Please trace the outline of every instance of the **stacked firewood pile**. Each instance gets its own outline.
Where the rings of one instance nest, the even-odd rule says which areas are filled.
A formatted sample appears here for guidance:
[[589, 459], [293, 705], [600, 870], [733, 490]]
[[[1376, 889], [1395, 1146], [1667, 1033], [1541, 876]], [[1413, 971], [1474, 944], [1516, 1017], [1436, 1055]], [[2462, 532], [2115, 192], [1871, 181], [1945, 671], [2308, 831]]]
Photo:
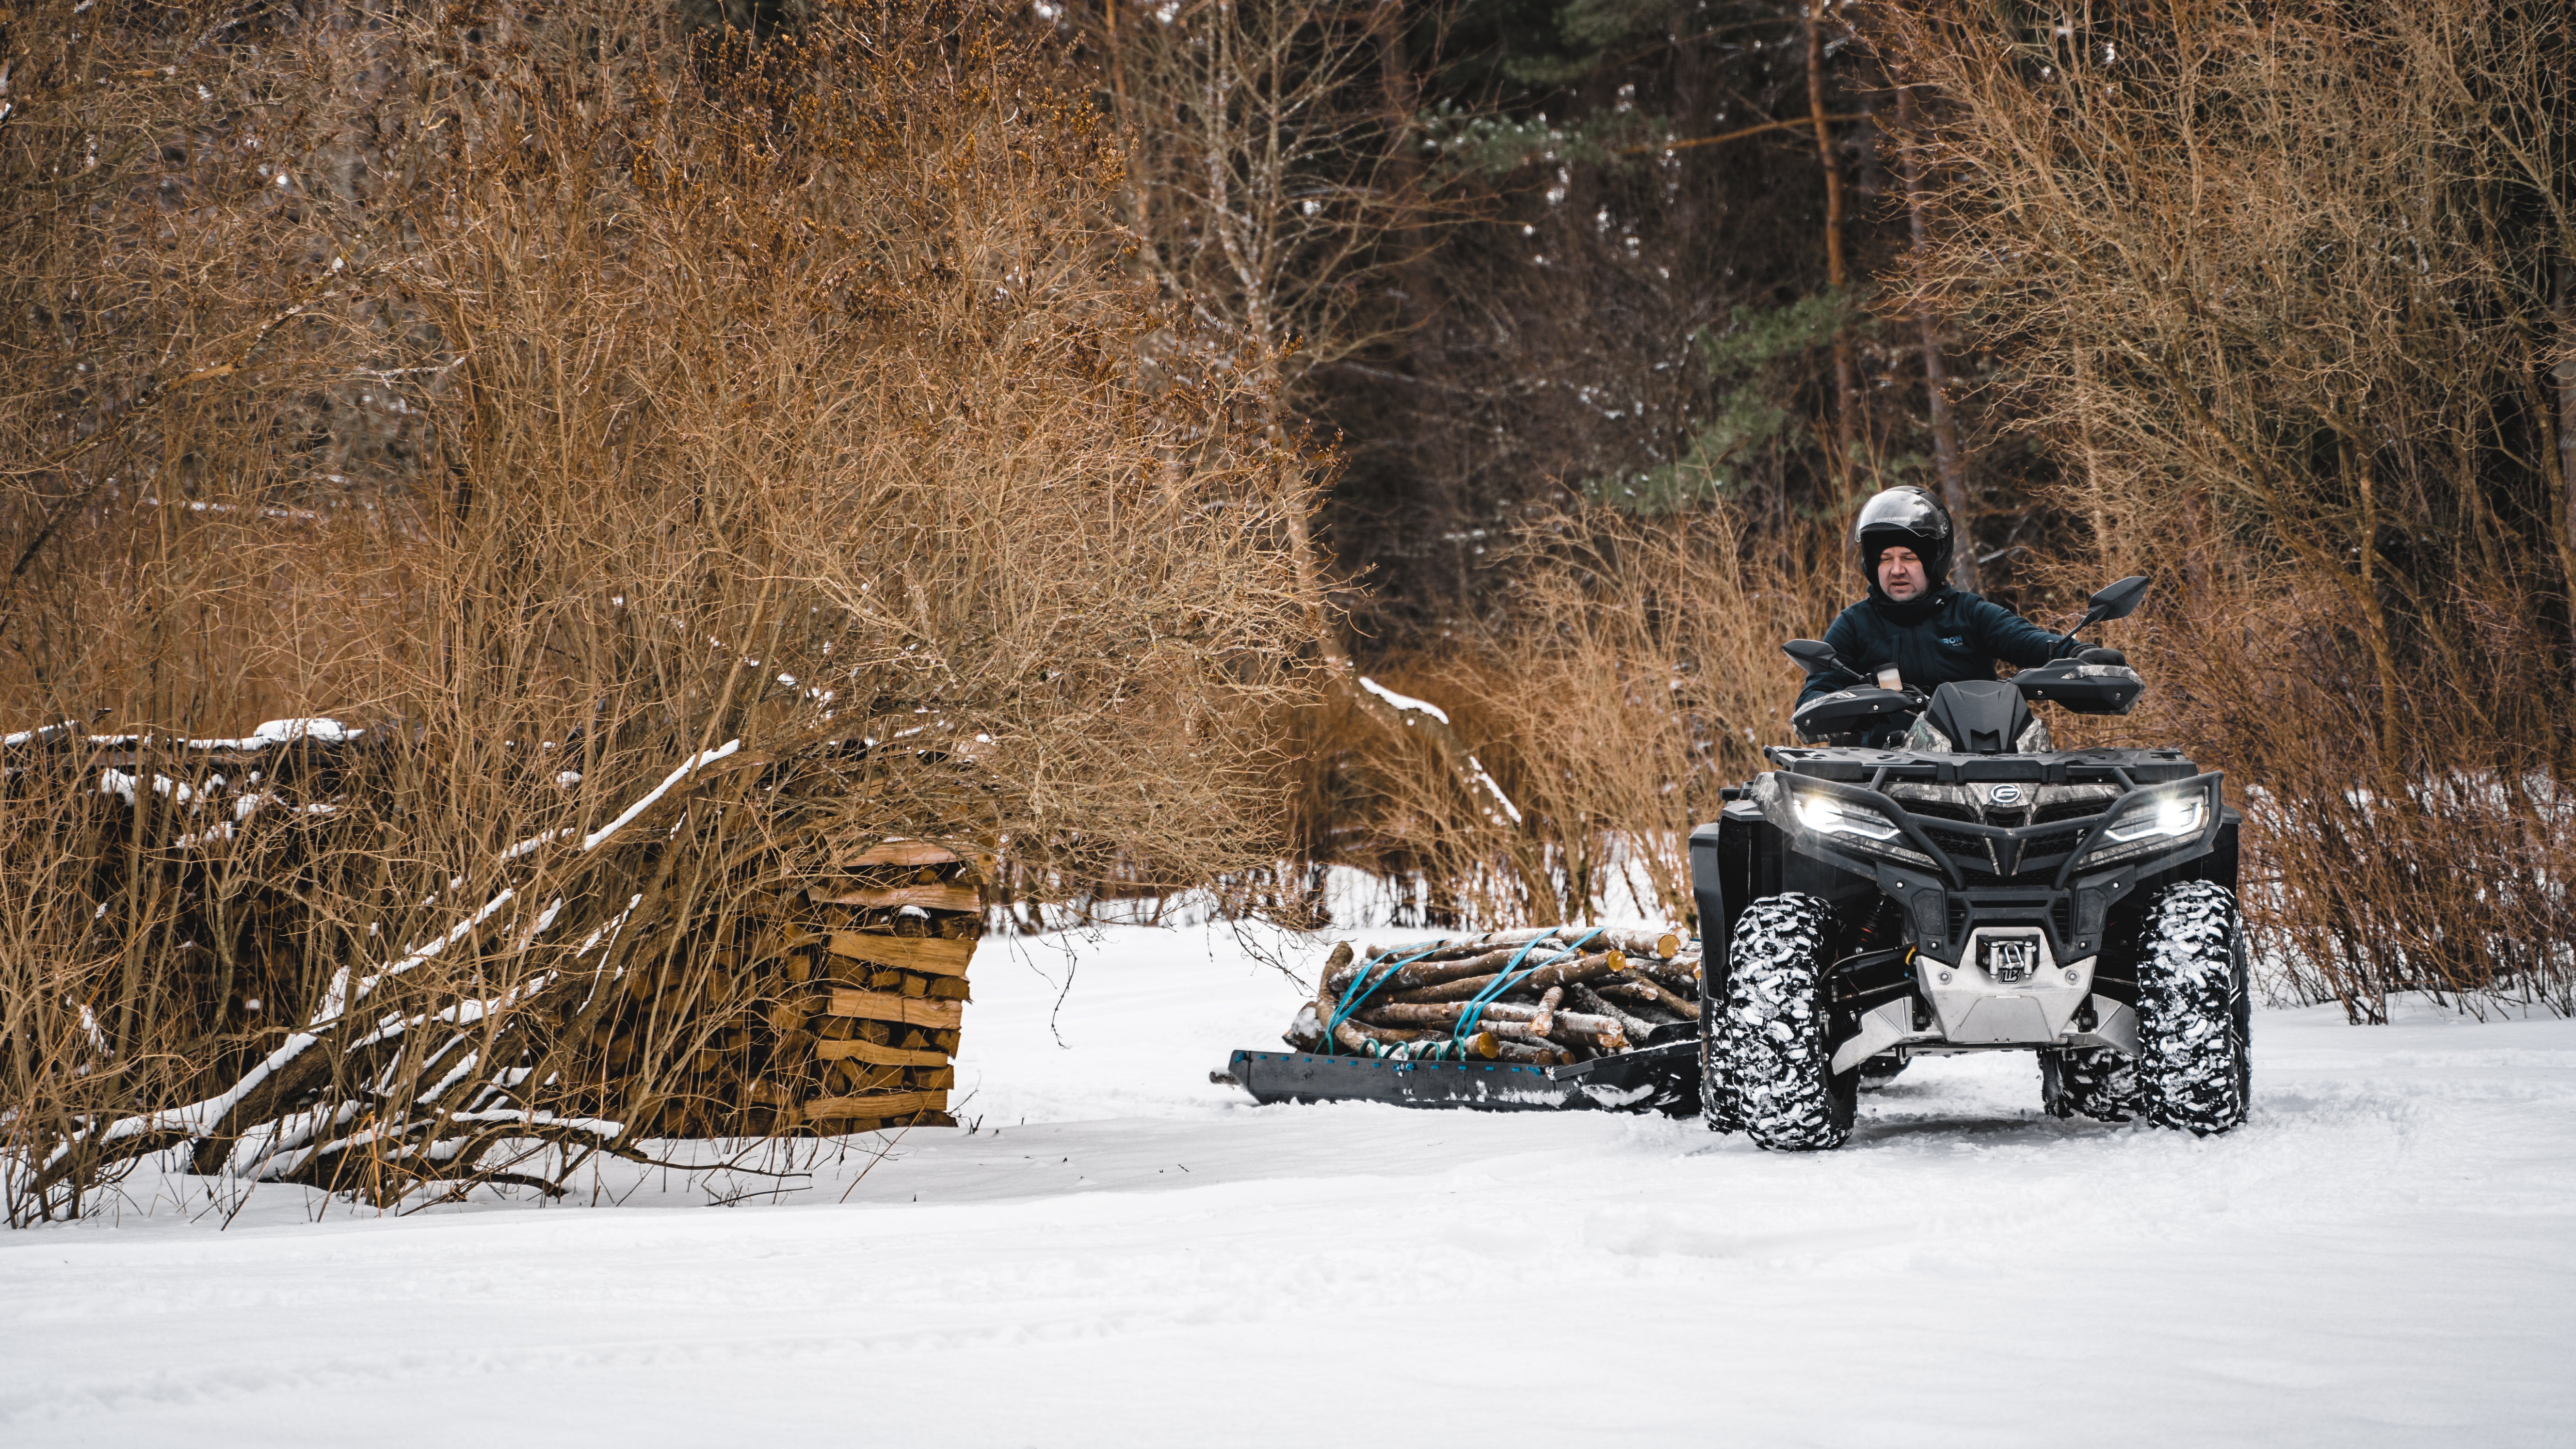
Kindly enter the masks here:
[[967, 969], [984, 925], [977, 882], [989, 876], [989, 860], [971, 861], [927, 842], [886, 841], [849, 855], [836, 879], [808, 888], [799, 924], [778, 936], [754, 986], [763, 1003], [745, 1033], [765, 1068], [744, 1084], [740, 1100], [769, 1109], [772, 1130], [865, 1131], [896, 1125], [955, 1125], [946, 1112], [968, 988]]
[[[623, 976], [619, 998], [587, 1031], [586, 1077], [600, 1113], [613, 1113], [649, 1075], [651, 1108], [637, 1123], [643, 1135], [661, 1138], [846, 1134], [902, 1126], [955, 1126], [947, 1112], [968, 989], [967, 969], [983, 929], [979, 887], [990, 866], [931, 843], [897, 840], [858, 850], [831, 877], [767, 903], [730, 941], [695, 940], [656, 969]], [[684, 1043], [657, 1074], [647, 1061], [657, 1038]]]
[[[948, 1099], [992, 857], [927, 841], [843, 835], [831, 810], [867, 759], [864, 741], [760, 757], [732, 742], [676, 759], [574, 823], [519, 825], [502, 847], [463, 843], [428, 891], [390, 879], [385, 840], [423, 829], [416, 806], [420, 749], [396, 735], [308, 719], [277, 722], [244, 739], [101, 738], [61, 726], [0, 739], [0, 831], [18, 923], [56, 921], [58, 948], [0, 962], [68, 1006], [48, 1029], [25, 1034], [40, 1079], [61, 1084], [56, 1104], [0, 1116], [0, 1177], [15, 1217], [53, 1216], [139, 1158], [177, 1147], [189, 1172], [324, 1187], [387, 1203], [429, 1181], [518, 1182], [552, 1191], [588, 1153], [655, 1160], [652, 1139], [836, 1134], [952, 1122]], [[538, 791], [580, 779], [549, 746], [526, 764]]]
[[1426, 1060], [1495, 1060], [1555, 1066], [1669, 1039], [1699, 1021], [1698, 946], [1676, 932], [1567, 926], [1420, 941], [1356, 950], [1348, 941], [1336, 946], [1326, 962], [1313, 1000], [1303, 1006], [1283, 1038], [1296, 1050]]

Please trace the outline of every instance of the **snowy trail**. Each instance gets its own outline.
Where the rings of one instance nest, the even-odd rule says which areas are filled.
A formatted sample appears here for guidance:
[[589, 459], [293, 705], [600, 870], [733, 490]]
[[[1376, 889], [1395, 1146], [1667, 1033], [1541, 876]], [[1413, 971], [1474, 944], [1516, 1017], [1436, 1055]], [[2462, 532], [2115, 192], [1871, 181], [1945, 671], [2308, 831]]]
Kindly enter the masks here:
[[694, 1446], [790, 1431], [907, 1445], [1118, 1445], [1470, 1437], [1568, 1444], [2566, 1444], [2576, 1440], [2576, 1022], [2467, 1023], [2422, 1010], [2385, 1029], [2352, 1029], [2326, 1010], [2257, 1016], [2257, 1114], [2246, 1130], [2212, 1141], [2041, 1118], [2028, 1057], [1927, 1061], [1872, 1098], [1852, 1145], [1828, 1156], [1770, 1156], [1691, 1124], [1593, 1114], [1437, 1114], [1363, 1105], [1265, 1109], [1204, 1079], [1229, 1048], [1272, 1042], [1295, 992], [1223, 932], [1120, 930], [1088, 946], [1059, 1013], [1060, 947], [993, 941], [978, 958], [959, 1086], [982, 1132], [914, 1132], [863, 1178], [845, 1161], [784, 1202], [708, 1210], [706, 1190], [654, 1175], [620, 1211], [491, 1203], [391, 1220], [268, 1189], [223, 1233], [168, 1200], [140, 1220], [0, 1234], [0, 1443], [261, 1445], [347, 1435], [398, 1445], [518, 1438]]

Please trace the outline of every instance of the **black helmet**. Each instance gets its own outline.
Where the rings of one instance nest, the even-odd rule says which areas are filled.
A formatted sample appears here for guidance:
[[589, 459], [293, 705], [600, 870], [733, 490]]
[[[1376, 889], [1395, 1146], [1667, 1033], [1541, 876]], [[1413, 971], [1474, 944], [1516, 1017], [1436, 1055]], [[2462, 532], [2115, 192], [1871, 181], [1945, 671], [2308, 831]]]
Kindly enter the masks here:
[[1912, 549], [1924, 564], [1929, 587], [1936, 590], [1945, 582], [1953, 548], [1954, 529], [1948, 513], [1927, 490], [1909, 485], [1888, 488], [1872, 497], [1861, 510], [1853, 534], [1859, 549], [1859, 563], [1873, 593], [1877, 590], [1877, 565], [1880, 554], [1889, 546], [1901, 545]]

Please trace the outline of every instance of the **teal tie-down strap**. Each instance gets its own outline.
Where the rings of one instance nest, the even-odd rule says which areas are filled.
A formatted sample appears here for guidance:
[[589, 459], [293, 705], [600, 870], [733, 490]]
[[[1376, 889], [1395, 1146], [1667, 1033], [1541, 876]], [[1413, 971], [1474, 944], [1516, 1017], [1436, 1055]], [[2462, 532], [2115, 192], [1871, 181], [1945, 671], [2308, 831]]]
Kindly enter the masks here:
[[1364, 964], [1353, 983], [1367, 982], [1365, 987], [1348, 995], [1324, 1027], [1324, 1047], [1327, 1054], [1336, 1054], [1338, 1050], [1337, 1028], [1351, 1017], [1368, 998], [1402, 968], [1426, 957], [1439, 949], [1442, 943], [1435, 944], [1411, 955], [1390, 961], [1374, 981], [1368, 981], [1369, 968]]
[[1526, 943], [1490, 984], [1471, 998], [1452, 1031], [1452, 1048], [1462, 1053], [1467, 1039], [1484, 1009], [1530, 976], [1556, 962], [1579, 952], [1606, 928], [1596, 927], [1544, 959], [1523, 969], [1516, 969], [1534, 948], [1547, 940], [1545, 936]]

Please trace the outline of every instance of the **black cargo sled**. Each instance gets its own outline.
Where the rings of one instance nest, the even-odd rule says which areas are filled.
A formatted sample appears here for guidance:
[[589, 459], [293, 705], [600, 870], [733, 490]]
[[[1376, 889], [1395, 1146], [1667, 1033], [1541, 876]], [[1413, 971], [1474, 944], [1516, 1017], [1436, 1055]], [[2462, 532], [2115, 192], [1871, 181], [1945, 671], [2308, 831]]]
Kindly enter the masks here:
[[1409, 1107], [1453, 1107], [1494, 1111], [1586, 1109], [1688, 1116], [1700, 1111], [1700, 1054], [1696, 1034], [1566, 1065], [1543, 1066], [1504, 1062], [1416, 1060], [1246, 1049], [1233, 1052], [1226, 1071], [1211, 1074], [1212, 1082], [1242, 1087], [1262, 1104], [1371, 1101]]

